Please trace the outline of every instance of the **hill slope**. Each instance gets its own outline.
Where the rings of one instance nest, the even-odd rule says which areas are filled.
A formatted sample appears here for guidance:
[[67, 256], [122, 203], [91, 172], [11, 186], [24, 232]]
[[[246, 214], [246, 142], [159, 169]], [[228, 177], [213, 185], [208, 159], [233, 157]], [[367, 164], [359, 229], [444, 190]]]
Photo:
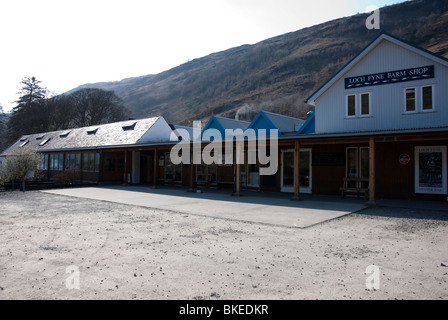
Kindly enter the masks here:
[[361, 14], [336, 20], [269, 39], [253, 45], [247, 45], [212, 54], [189, 62], [159, 74], [127, 79], [116, 82], [83, 85], [77, 88], [94, 87], [115, 91], [136, 118], [163, 115], [169, 122], [189, 124], [191, 120], [207, 119], [214, 114], [233, 118], [240, 109], [241, 118], [249, 120], [253, 112], [261, 108], [271, 111], [298, 117], [303, 117], [310, 108], [303, 102], [307, 97], [381, 32], [385, 31], [448, 58], [448, 1], [432, 0], [417, 0], [383, 8], [381, 12], [381, 30], [367, 30], [365, 23], [368, 14]]

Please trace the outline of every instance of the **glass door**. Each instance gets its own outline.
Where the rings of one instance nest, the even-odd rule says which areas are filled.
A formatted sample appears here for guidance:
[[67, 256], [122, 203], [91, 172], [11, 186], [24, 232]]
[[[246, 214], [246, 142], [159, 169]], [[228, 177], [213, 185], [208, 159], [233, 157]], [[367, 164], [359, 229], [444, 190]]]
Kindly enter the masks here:
[[281, 173], [281, 191], [283, 192], [287, 192], [291, 193], [294, 192], [294, 150], [282, 150]]
[[[248, 184], [247, 182], [248, 187], [257, 188], [259, 188], [260, 185], [259, 180], [259, 168], [260, 168], [257, 157], [256, 158], [257, 154], [256, 150], [249, 150], [248, 153], [248, 163], [247, 168], [248, 176]], [[256, 162], [255, 164], [251, 164], [251, 163]]]
[[300, 176], [299, 174], [300, 180], [300, 193], [306, 193], [311, 194], [312, 192], [312, 150], [310, 149], [303, 149], [301, 150], [300, 151]]
[[[361, 147], [360, 150], [360, 178], [363, 178], [368, 179], [370, 176], [370, 172], [369, 153], [370, 149], [367, 147]], [[360, 185], [361, 188], [368, 188], [369, 186], [369, 182], [361, 182]]]
[[[283, 150], [282, 153], [281, 181], [281, 191], [284, 192], [293, 193], [295, 184], [295, 175], [294, 162], [295, 150]], [[305, 193], [312, 194], [312, 149], [302, 149], [300, 152], [299, 175], [299, 181], [300, 193]]]
[[[369, 147], [362, 147], [358, 148], [354, 147], [355, 148], [347, 148], [347, 167], [346, 178], [369, 178]], [[348, 183], [347, 187], [352, 188], [368, 188], [368, 182], [362, 182], [358, 183], [354, 181]]]

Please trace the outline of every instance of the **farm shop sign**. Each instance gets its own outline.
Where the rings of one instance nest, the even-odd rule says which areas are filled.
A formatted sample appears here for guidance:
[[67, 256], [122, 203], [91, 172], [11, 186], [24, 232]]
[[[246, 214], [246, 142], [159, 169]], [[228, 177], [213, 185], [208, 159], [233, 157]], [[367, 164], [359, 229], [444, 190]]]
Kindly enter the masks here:
[[363, 87], [383, 85], [387, 84], [404, 82], [420, 80], [425, 79], [429, 79], [434, 78], [434, 66], [427, 66], [425, 67], [421, 67], [409, 69], [380, 73], [347, 78], [345, 78], [345, 89], [350, 89]]

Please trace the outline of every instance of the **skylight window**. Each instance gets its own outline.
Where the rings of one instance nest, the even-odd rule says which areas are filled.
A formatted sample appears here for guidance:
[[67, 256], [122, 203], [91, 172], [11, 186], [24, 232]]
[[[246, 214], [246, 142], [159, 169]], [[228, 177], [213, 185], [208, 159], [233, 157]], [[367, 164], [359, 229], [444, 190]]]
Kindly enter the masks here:
[[44, 135], [36, 137], [36, 140], [41, 140], [46, 136]]
[[125, 131], [129, 131], [134, 130], [137, 122], [133, 123], [132, 125], [124, 126], [121, 128]]
[[51, 138], [47, 138], [49, 139], [46, 139], [39, 144], [39, 146], [43, 146], [51, 140]]
[[60, 135], [61, 138], [63, 138], [67, 137], [70, 133], [72, 131], [67, 131], [65, 132], [64, 132], [61, 134]]
[[29, 143], [29, 140], [27, 140], [23, 142], [19, 147], [21, 148], [25, 146], [25, 145]]
[[97, 133], [98, 129], [99, 128], [94, 128], [87, 131], [88, 136], [89, 135], [95, 135]]

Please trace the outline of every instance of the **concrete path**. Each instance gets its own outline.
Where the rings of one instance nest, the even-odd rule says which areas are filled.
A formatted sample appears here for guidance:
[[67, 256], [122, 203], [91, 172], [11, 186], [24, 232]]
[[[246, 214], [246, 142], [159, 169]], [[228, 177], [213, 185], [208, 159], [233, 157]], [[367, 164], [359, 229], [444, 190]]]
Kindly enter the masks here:
[[348, 199], [344, 200], [338, 197], [303, 196], [304, 201], [290, 201], [291, 196], [284, 194], [271, 194], [248, 192], [241, 197], [233, 197], [230, 191], [221, 191], [207, 190], [203, 193], [189, 193], [184, 189], [167, 188], [157, 189], [139, 186], [111, 186], [106, 187], [88, 187], [68, 189], [48, 190], [43, 192], [68, 196], [99, 200], [159, 209], [194, 215], [199, 215], [217, 218], [222, 218], [257, 223], [300, 228], [305, 228], [358, 211], [365, 208], [365, 199]]

